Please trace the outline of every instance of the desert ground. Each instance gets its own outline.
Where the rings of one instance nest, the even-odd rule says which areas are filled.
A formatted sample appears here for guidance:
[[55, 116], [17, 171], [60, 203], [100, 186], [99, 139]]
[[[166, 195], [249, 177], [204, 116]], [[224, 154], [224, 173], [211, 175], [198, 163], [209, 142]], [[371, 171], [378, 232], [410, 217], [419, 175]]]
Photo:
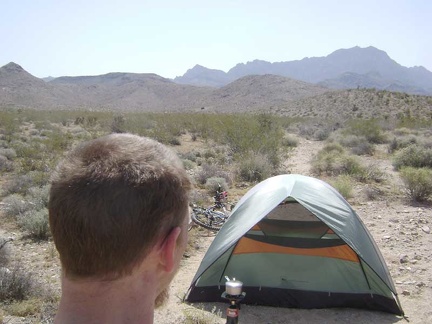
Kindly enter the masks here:
[[[414, 206], [403, 199], [385, 198], [369, 201], [363, 196], [362, 188], [357, 188], [354, 198], [349, 201], [366, 225], [381, 250], [395, 284], [406, 318], [380, 312], [354, 309], [323, 309], [309, 310], [250, 306], [242, 305], [240, 313], [239, 323], [264, 323], [268, 324], [297, 323], [403, 323], [432, 323], [432, 310], [430, 306], [432, 298], [432, 268], [432, 236], [430, 232], [432, 213], [430, 206]], [[183, 323], [185, 314], [192, 318], [197, 317], [196, 324], [201, 315], [209, 323], [225, 323], [225, 315], [227, 304], [211, 303], [189, 305], [181, 301], [207, 249], [214, 237], [204, 232], [199, 241], [195, 253], [190, 257], [184, 259], [181, 269], [171, 285], [171, 296], [167, 306], [155, 313], [155, 323]], [[291, 173], [310, 175], [310, 161], [313, 155], [323, 147], [324, 143], [299, 138], [299, 144], [287, 162]], [[388, 159], [364, 157], [364, 159], [373, 159], [389, 176], [386, 186], [391, 190], [400, 191], [401, 182]], [[211, 316], [213, 313], [223, 317]]]
[[[346, 308], [305, 310], [299, 309], [262, 307], [242, 305], [239, 323], [350, 323], [432, 323], [432, 310], [431, 306], [432, 296], [432, 236], [430, 232], [432, 216], [432, 209], [427, 205], [415, 205], [405, 199], [402, 193], [401, 181], [384, 153], [368, 157], [360, 157], [367, 162], [373, 162], [389, 175], [383, 189], [393, 193], [369, 201], [364, 193], [364, 186], [355, 187], [355, 193], [349, 202], [363, 220], [381, 250], [397, 289], [401, 304], [406, 316], [405, 318], [386, 313]], [[155, 311], [155, 323], [167, 324], [176, 323], [225, 323], [226, 303], [186, 304], [182, 300], [205, 253], [214, 238], [214, 234], [204, 230], [198, 232], [192, 245], [192, 250], [185, 254], [178, 273], [171, 284], [171, 294], [166, 306]], [[60, 287], [59, 278], [60, 270], [56, 252], [51, 242], [34, 243], [23, 238], [20, 232], [6, 224], [1, 226], [0, 235], [7, 235], [15, 240], [8, 243], [14, 257], [24, 260], [26, 268], [36, 273], [53, 295], [58, 294]], [[299, 143], [286, 161], [289, 172], [311, 176], [310, 163], [312, 156], [323, 147], [324, 142], [313, 141], [298, 137]], [[3, 316], [3, 323], [50, 323], [56, 308], [48, 305], [42, 318]], [[187, 140], [178, 149], [184, 149], [188, 145], [199, 145], [195, 142]], [[230, 198], [240, 199], [242, 190], [232, 189], [236, 196]]]

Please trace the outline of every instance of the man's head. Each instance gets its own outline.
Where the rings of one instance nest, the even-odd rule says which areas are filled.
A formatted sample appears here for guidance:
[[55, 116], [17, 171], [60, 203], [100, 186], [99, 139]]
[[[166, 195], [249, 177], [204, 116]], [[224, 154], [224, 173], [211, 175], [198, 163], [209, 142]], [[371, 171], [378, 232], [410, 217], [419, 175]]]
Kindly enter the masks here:
[[182, 227], [188, 214], [188, 196], [191, 184], [179, 158], [162, 144], [150, 139], [128, 134], [114, 134], [84, 143], [71, 152], [58, 166], [52, 178], [49, 205], [49, 219], [54, 241], [59, 252], [64, 274], [69, 279], [94, 278], [115, 279], [129, 274], [142, 262], [156, 243], [170, 233], [173, 228]]

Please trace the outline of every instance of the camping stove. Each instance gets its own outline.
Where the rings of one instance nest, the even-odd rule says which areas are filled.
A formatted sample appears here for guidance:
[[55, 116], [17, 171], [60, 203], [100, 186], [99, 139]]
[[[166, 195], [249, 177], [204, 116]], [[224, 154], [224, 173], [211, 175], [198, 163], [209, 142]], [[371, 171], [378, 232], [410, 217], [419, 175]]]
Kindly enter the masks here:
[[233, 278], [233, 280], [230, 280], [229, 277], [224, 277], [227, 279], [225, 292], [222, 293], [221, 297], [228, 300], [230, 305], [227, 309], [227, 319], [226, 324], [237, 324], [239, 317], [240, 303], [244, 298], [246, 294], [245, 292], [242, 292], [243, 283]]

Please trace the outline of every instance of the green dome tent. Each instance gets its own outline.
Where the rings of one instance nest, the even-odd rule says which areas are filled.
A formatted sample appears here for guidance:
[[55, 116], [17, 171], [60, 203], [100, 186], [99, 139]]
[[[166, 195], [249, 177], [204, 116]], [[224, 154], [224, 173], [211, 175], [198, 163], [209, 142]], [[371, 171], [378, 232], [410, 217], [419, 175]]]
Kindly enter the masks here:
[[236, 205], [229, 219], [216, 236], [203, 259], [193, 279], [186, 296], [187, 302], [209, 302], [224, 301], [220, 296], [225, 290], [225, 275], [243, 282], [243, 289], [246, 293], [243, 303], [258, 305], [305, 308], [350, 307], [372, 309], [403, 315], [394, 285], [382, 256], [372, 237], [356, 213], [341, 195], [328, 184], [315, 178], [299, 175], [279, 175], [263, 181], [247, 192]]

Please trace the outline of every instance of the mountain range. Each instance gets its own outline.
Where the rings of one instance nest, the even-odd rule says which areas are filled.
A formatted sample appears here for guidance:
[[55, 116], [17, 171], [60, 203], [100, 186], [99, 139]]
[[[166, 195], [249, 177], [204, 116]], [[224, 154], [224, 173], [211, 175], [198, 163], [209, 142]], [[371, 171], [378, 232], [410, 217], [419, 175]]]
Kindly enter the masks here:
[[220, 70], [208, 69], [202, 66], [198, 65], [187, 71], [183, 76], [178, 76], [173, 80], [178, 83], [200, 86], [209, 86], [220, 87], [246, 75], [259, 75], [270, 74], [282, 76], [335, 89], [366, 88], [374, 88], [384, 90], [405, 92], [415, 94], [432, 95], [432, 73], [423, 67], [404, 67], [393, 60], [383, 51], [371, 46], [366, 48], [357, 47], [337, 50], [325, 57], [319, 57], [305, 58], [301, 60], [271, 63], [266, 61], [256, 60], [250, 62], [237, 64], [226, 73]]
[[[396, 110], [406, 109], [405, 104], [397, 93], [432, 94], [432, 73], [422, 67], [406, 68], [391, 60], [386, 53], [372, 47], [364, 48], [356, 47], [348, 50], [339, 50], [323, 58], [308, 58], [298, 61], [271, 63], [263, 61], [255, 61], [237, 65], [227, 73], [196, 66], [183, 75], [172, 80], [151, 73], [131, 73], [115, 72], [102, 75], [90, 76], [64, 77], [41, 79], [32, 75], [19, 65], [12, 62], [0, 68], [0, 108], [73, 109], [127, 111], [182, 112], [204, 111], [202, 112], [247, 112], [268, 111], [296, 116], [326, 116], [331, 112], [337, 114], [349, 112], [353, 106], [357, 114], [364, 112], [368, 115], [377, 114], [373, 111], [384, 99], [387, 113], [396, 115]], [[415, 102], [419, 110], [427, 112], [432, 110], [430, 97], [414, 96], [410, 103]], [[384, 89], [398, 92], [379, 95], [379, 100], [369, 96], [377, 96], [377, 90], [368, 91], [364, 88]]]

